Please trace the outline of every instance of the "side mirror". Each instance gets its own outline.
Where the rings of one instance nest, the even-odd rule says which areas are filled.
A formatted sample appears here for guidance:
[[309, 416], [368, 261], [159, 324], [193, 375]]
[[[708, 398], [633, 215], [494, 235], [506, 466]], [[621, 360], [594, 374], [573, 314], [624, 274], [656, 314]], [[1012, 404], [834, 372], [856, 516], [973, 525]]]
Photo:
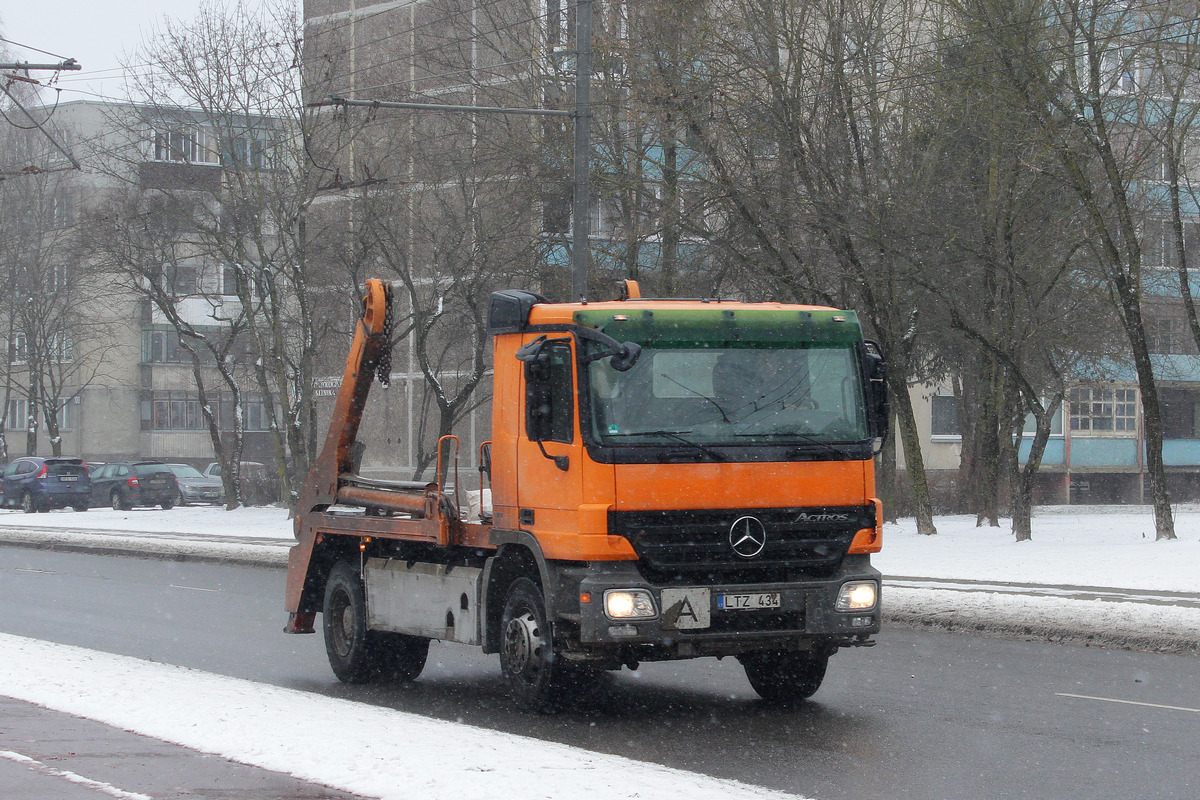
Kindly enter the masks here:
[[616, 353], [613, 354], [610, 363], [611, 367], [615, 370], [621, 372], [627, 371], [635, 365], [640, 357], [642, 350], [641, 346], [633, 342], [623, 342]]
[[865, 390], [867, 406], [868, 422], [872, 432], [876, 438], [884, 439], [888, 436], [890, 421], [890, 405], [886, 378], [887, 374], [887, 364], [877, 344], [872, 341], [865, 341], [860, 347], [865, 385]]

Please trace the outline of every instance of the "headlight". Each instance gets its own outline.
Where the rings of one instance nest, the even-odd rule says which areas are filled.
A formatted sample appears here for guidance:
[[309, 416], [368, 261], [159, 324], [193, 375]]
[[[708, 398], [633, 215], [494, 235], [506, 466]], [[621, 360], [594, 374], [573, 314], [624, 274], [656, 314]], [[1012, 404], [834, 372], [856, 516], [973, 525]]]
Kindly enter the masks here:
[[657, 611], [652, 597], [649, 591], [640, 589], [611, 589], [604, 592], [604, 606], [606, 615], [612, 620], [625, 619], [650, 618], [657, 616]]
[[835, 610], [839, 612], [864, 611], [873, 609], [877, 603], [878, 589], [875, 581], [863, 581], [861, 582], [850, 582], [842, 585], [835, 604]]

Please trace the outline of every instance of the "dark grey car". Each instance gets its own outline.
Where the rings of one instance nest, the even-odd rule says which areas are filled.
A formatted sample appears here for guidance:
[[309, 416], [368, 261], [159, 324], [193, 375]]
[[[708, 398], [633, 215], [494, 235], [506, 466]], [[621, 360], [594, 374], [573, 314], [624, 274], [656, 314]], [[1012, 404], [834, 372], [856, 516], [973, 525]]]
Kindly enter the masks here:
[[181, 505], [192, 503], [202, 503], [223, 504], [225, 500], [223, 484], [220, 479], [210, 478], [192, 466], [180, 463], [171, 463], [166, 465], [175, 475], [178, 483], [179, 491], [177, 502]]
[[99, 468], [91, 475], [91, 488], [94, 505], [111, 505], [113, 509], [127, 510], [137, 506], [161, 505], [165, 510], [175, 506], [179, 491], [175, 475], [164, 463], [149, 461], [107, 463]]

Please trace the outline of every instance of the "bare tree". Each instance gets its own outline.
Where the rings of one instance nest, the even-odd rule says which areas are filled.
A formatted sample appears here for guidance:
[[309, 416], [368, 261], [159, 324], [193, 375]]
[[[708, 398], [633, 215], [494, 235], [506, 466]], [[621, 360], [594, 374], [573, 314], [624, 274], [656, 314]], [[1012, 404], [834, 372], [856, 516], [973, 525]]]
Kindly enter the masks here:
[[885, 351], [915, 514], [921, 533], [936, 533], [908, 385], [922, 361], [917, 286], [912, 277], [921, 267], [916, 221], [929, 155], [912, 145], [914, 96], [920, 89], [899, 78], [919, 72], [923, 51], [914, 45], [929, 32], [916, 3], [881, 1], [862, 4], [738, 1], [710, 8], [679, 2], [675, 18], [693, 24], [697, 50], [710, 56], [683, 70], [663, 70], [654, 75], [664, 96], [688, 99], [677, 107], [686, 115], [688, 139], [702, 155], [712, 194], [721, 197], [728, 221], [721, 246], [738, 255], [744, 271], [760, 275], [781, 298], [856, 307]]
[[[50, 113], [43, 109], [11, 115], [26, 121], [0, 130], [0, 172], [23, 172], [0, 183], [0, 280], [5, 288], [0, 315], [7, 340], [3, 369], [4, 383], [2, 415], [5, 427], [19, 423], [24, 426], [26, 454], [37, 454], [43, 428], [53, 455], [62, 455], [63, 445], [60, 427], [75, 400], [86, 387], [104, 379], [104, 356], [115, 347], [109, 333], [113, 312], [97, 299], [99, 274], [80, 258], [77, 228], [80, 196], [74, 172], [57, 169], [63, 161], [58, 143], [67, 141], [67, 131], [51, 129]], [[24, 405], [24, 421], [9, 419], [12, 410]], [[8, 445], [0, 432], [0, 448], [7, 457]]]
[[[1023, 101], [1024, 111], [1056, 158], [1059, 177], [1075, 194], [1088, 225], [1094, 261], [1098, 262], [1129, 345], [1141, 395], [1146, 441], [1146, 463], [1155, 515], [1156, 538], [1175, 538], [1163, 457], [1163, 424], [1159, 395], [1147, 337], [1144, 310], [1144, 219], [1148, 197], [1136, 190], [1161, 121], [1143, 113], [1143, 93], [1136, 84], [1137, 68], [1151, 57], [1151, 43], [1161, 38], [1161, 26], [1153, 23], [1162, 4], [1072, 0], [1023, 4], [973, 0], [962, 5], [965, 17], [988, 35], [997, 65]], [[1031, 32], [1030, 19], [1040, 19], [1037, 36], [1017, 39], [1003, 35], [1015, 22]]]
[[237, 297], [245, 336], [253, 345], [253, 384], [265, 408], [283, 499], [292, 497], [296, 480], [306, 474], [315, 444], [313, 401], [314, 353], [329, 332], [327, 308], [315, 297], [331, 279], [308, 261], [309, 240], [322, 234], [309, 225], [309, 208], [332, 171], [314, 162], [312, 146], [323, 120], [303, 103], [304, 82], [298, 48], [302, 35], [294, 7], [272, 3], [260, 10], [205, 4], [189, 22], [166, 21], [160, 33], [135, 53], [128, 68], [130, 89], [142, 116], [138, 123], [149, 132], [163, 159], [185, 163], [199, 162], [219, 167], [218, 174], [196, 185], [163, 187], [163, 193], [178, 196], [198, 191], [203, 197], [192, 205], [192, 249], [228, 275], [226, 290]]

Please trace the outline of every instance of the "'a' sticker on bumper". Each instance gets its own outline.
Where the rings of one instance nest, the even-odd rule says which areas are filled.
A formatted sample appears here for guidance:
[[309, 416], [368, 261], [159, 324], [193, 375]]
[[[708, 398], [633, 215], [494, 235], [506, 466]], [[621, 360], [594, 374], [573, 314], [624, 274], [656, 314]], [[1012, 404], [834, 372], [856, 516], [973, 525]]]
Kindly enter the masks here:
[[709, 628], [711, 624], [711, 590], [707, 588], [692, 588], [665, 588], [661, 590], [660, 599], [663, 611], [663, 628], [680, 630]]

